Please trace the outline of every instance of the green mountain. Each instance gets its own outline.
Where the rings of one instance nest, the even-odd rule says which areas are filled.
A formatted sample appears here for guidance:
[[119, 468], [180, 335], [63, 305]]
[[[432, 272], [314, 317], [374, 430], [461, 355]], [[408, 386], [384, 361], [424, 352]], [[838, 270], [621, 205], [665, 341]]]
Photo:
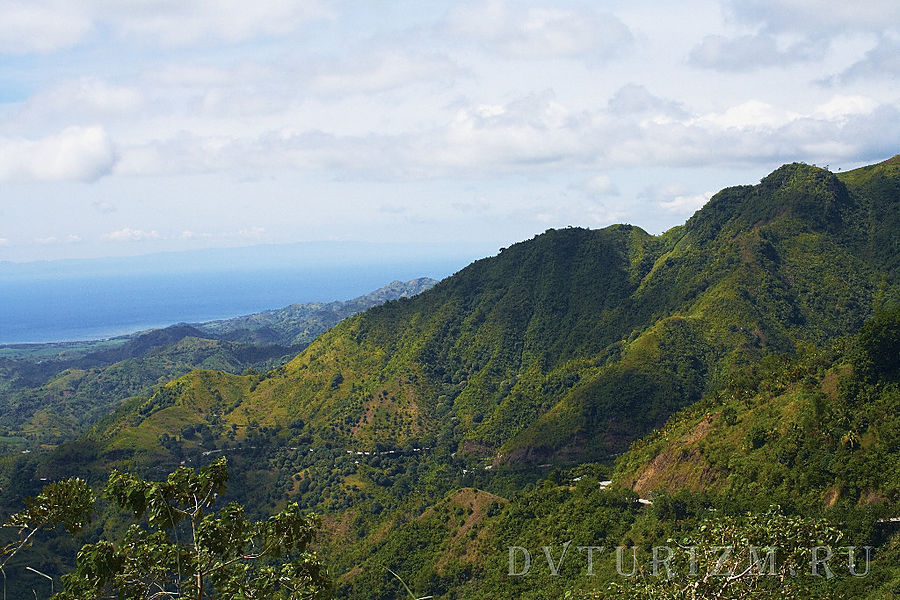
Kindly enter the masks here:
[[[662, 428], [635, 442], [630, 450], [616, 460], [612, 475], [605, 465], [587, 464], [547, 471], [538, 482], [501, 495], [469, 487], [453, 489], [414, 519], [393, 518], [390, 534], [359, 541], [348, 535], [334, 561], [348, 571], [357, 567], [356, 576], [343, 579], [347, 597], [390, 597], [391, 581], [376, 567], [381, 564], [406, 575], [409, 587], [443, 597], [475, 598], [689, 598], [693, 597], [814, 598], [895, 598], [900, 590], [900, 442], [900, 303], [866, 323], [860, 335], [843, 337], [824, 348], [809, 346], [795, 355], [770, 355], [750, 370], [747, 377], [679, 412]], [[846, 556], [834, 561], [835, 579], [798, 577], [793, 583], [765, 575], [749, 593], [691, 595], [691, 585], [701, 579], [675, 575], [672, 581], [649, 575], [653, 546], [689, 546], [705, 539], [702, 532], [735, 521], [748, 520], [747, 512], [765, 520], [775, 504], [781, 507], [768, 524], [771, 536], [784, 535], [773, 526], [791, 524], [798, 534], [824, 516], [843, 535], [835, 545], [874, 548], [867, 578], [849, 576]], [[645, 573], [633, 581], [617, 575], [614, 550], [617, 546], [634, 547]], [[532, 572], [526, 577], [509, 577], [509, 547], [528, 548], [532, 554]], [[551, 575], [541, 547], [546, 544], [557, 562], [567, 541], [573, 546], [560, 576]], [[793, 541], [764, 536], [748, 543], [748, 531], [739, 531], [736, 554], [748, 544], [778, 544], [785, 553]], [[595, 573], [589, 575], [584, 553], [575, 550], [576, 546], [597, 546]], [[497, 482], [483, 479], [476, 484], [497, 489]], [[524, 555], [518, 550], [516, 571], [521, 572]], [[809, 586], [794, 595], [785, 586]], [[733, 540], [720, 538], [705, 543], [721, 545]], [[328, 533], [340, 536], [342, 526]], [[610, 476], [613, 485], [600, 484]]]
[[808, 346], [795, 355], [770, 355], [748, 370], [745, 377], [674, 416], [666, 425], [633, 445], [631, 451], [619, 459], [614, 479], [644, 496], [662, 491], [672, 494], [682, 490], [763, 497], [770, 500], [800, 504], [810, 509], [839, 505], [880, 505], [900, 499], [900, 334], [900, 303], [895, 303], [890, 311], [878, 313], [857, 338], [843, 338], [824, 348]]
[[[574, 228], [550, 231], [475, 263], [413, 299], [389, 302], [343, 323], [319, 338], [293, 361], [253, 383], [217, 373], [194, 373], [169, 385], [169, 390], [198, 387], [200, 379], [206, 392], [189, 398], [217, 416], [219, 432], [254, 421], [270, 428], [303, 419], [317, 439], [368, 449], [418, 443], [489, 457], [496, 462], [597, 458], [625, 450], [634, 439], [663, 424], [670, 415], [740, 376], [746, 366], [771, 353], [791, 353], [804, 344], [819, 344], [858, 329], [877, 303], [898, 295], [896, 246], [898, 161], [894, 160], [841, 175], [799, 163], [782, 167], [757, 185], [725, 189], [685, 224], [656, 237], [625, 224], [594, 231]], [[153, 428], [187, 400], [175, 393], [172, 407], [150, 410], [141, 427]]]
[[[900, 156], [886, 162], [841, 174], [803, 164], [785, 165], [755, 185], [724, 189], [683, 225], [655, 237], [632, 225], [551, 230], [475, 263], [414, 298], [393, 300], [339, 323], [284, 366], [244, 376], [211, 370], [193, 371], [106, 417], [86, 435], [33, 464], [40, 478], [80, 471], [98, 481], [112, 465], [153, 474], [225, 454], [233, 471], [228, 494], [264, 515], [289, 499], [326, 513], [324, 547], [343, 597], [395, 599], [401, 588], [385, 567], [403, 575], [413, 590], [443, 598], [560, 598], [565, 591], [601, 592], [617, 582], [613, 562], [598, 579], [512, 578], [506, 574], [508, 545], [530, 545], [541, 559], [540, 546], [577, 539], [580, 543], [637, 546], [646, 554], [655, 541], [696, 534], [708, 518], [737, 519], [747, 510], [764, 511], [770, 500], [784, 503], [769, 523], [803, 526], [827, 509], [852, 543], [877, 545], [885, 551], [877, 580], [840, 579], [847, 597], [888, 597], [898, 575], [890, 570], [898, 540], [874, 526], [900, 501], [894, 477], [898, 451], [892, 415], [897, 413], [892, 310], [900, 297]], [[25, 486], [28, 472], [20, 459], [6, 469]], [[654, 497], [649, 509], [637, 495]], [[598, 483], [613, 476], [613, 490]]]

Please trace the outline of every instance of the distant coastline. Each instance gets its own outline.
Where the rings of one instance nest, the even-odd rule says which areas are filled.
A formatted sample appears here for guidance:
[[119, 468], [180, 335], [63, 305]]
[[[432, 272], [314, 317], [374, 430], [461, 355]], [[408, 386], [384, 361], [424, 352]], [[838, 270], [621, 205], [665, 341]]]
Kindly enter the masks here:
[[221, 270], [205, 273], [146, 273], [114, 275], [74, 275], [56, 278], [19, 278], [2, 282], [0, 289], [0, 345], [80, 341], [102, 339], [182, 322], [194, 323], [228, 318], [281, 307], [298, 302], [346, 300], [368, 292], [396, 279], [406, 280], [422, 276], [440, 279], [466, 265], [451, 261], [433, 260], [390, 264], [323, 268], [308, 267], [225, 271]]

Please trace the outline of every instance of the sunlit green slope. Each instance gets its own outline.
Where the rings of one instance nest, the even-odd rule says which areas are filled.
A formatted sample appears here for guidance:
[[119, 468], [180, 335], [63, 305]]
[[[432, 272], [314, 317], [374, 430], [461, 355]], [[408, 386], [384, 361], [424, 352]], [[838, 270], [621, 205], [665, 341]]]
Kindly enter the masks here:
[[857, 330], [877, 305], [898, 294], [896, 246], [900, 168], [895, 160], [840, 175], [803, 164], [785, 165], [757, 185], [724, 189], [685, 224], [656, 237], [627, 224], [594, 230], [572, 228], [550, 231], [475, 263], [415, 298], [390, 302], [339, 324], [284, 367], [232, 386], [228, 375], [195, 373], [170, 384], [166, 402], [148, 400], [131, 426], [163, 433], [171, 412], [186, 424], [208, 426], [218, 440], [234, 426], [238, 434], [249, 425], [284, 427], [301, 420], [313, 438], [363, 449], [421, 444], [492, 457], [497, 462], [596, 457], [623, 450], [633, 440], [665, 422], [670, 415], [713, 391], [723, 389], [747, 367], [767, 354], [794, 352], [799, 344], [818, 344]]

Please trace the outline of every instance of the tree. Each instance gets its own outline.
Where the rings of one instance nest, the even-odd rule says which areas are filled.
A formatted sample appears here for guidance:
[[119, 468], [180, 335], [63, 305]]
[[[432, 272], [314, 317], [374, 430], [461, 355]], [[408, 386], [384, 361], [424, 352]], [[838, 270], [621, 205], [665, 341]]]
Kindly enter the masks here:
[[[696, 531], [682, 541], [670, 540], [672, 545], [657, 548], [649, 571], [642, 569], [632, 578], [612, 584], [612, 588], [625, 597], [645, 598], [649, 600], [692, 600], [697, 598], [796, 600], [821, 596], [821, 584], [832, 577], [847, 574], [839, 571], [837, 553], [855, 549], [835, 547], [844, 535], [824, 519], [787, 515], [776, 505], [763, 513], [751, 513], [741, 516], [725, 516], [708, 519], [699, 525]], [[854, 569], [854, 556], [841, 557], [845, 564]], [[861, 561], [869, 558], [856, 557]]]
[[[129, 473], [111, 472], [103, 495], [120, 509], [128, 511], [141, 522], [131, 525], [118, 543], [104, 540], [84, 545], [78, 553], [76, 571], [63, 576], [63, 591], [55, 595], [52, 600], [126, 599], [141, 600], [228, 598], [238, 600], [318, 600], [329, 598], [331, 588], [324, 566], [309, 549], [317, 524], [314, 516], [303, 515], [295, 502], [267, 520], [255, 522], [247, 519], [241, 505], [232, 502], [217, 512], [210, 510], [228, 479], [226, 459], [221, 458], [198, 471], [181, 466], [163, 482], [149, 482]], [[21, 527], [19, 539], [26, 543], [38, 528], [54, 522], [63, 522], [70, 532], [78, 529], [92, 506], [92, 499], [85, 496], [85, 484], [75, 488], [77, 504], [66, 504], [66, 494], [42, 492], [36, 499], [27, 502], [27, 510], [14, 516], [8, 524]], [[73, 487], [71, 482], [59, 482], [51, 491]], [[21, 541], [12, 551], [24, 548]]]
[[343, 376], [341, 372], [336, 372], [331, 381], [330, 386], [331, 390], [337, 390], [344, 380]]
[[900, 374], [900, 317], [900, 305], [877, 312], [874, 317], [865, 323], [859, 334], [859, 343], [863, 356], [857, 359], [857, 367], [874, 378], [881, 377], [890, 379], [895, 378]]
[[25, 499], [26, 510], [11, 517], [3, 526], [17, 528], [17, 539], [0, 549], [0, 575], [2, 575], [2, 598], [6, 599], [6, 573], [5, 568], [19, 552], [30, 547], [35, 536], [41, 530], [61, 523], [70, 534], [76, 534], [89, 521], [93, 513], [94, 497], [89, 485], [81, 478], [71, 478], [65, 481], [48, 483], [37, 497]]

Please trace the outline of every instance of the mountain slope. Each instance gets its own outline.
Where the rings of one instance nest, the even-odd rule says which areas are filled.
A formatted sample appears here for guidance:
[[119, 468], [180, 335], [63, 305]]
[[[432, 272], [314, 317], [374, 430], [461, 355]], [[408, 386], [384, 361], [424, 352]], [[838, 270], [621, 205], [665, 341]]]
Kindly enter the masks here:
[[842, 338], [827, 348], [807, 347], [796, 356], [777, 355], [768, 357], [746, 373], [747, 377], [673, 417], [666, 426], [640, 441], [619, 461], [615, 479], [645, 496], [658, 491], [673, 493], [683, 489], [760, 497], [765, 495], [770, 501], [798, 503], [810, 508], [830, 507], [840, 502], [846, 505], [896, 503], [900, 498], [900, 420], [900, 302], [865, 325], [858, 340]]
[[[412, 519], [394, 514], [389, 534], [354, 539], [344, 524], [328, 530], [339, 548], [331, 560], [349, 575], [340, 579], [342, 596], [356, 598], [389, 598], [393, 582], [378, 565], [390, 565], [416, 591], [441, 597], [551, 599], [568, 593], [584, 598], [657, 597], [627, 586], [642, 580], [657, 589], [658, 597], [688, 598], [689, 575], [670, 583], [665, 577], [640, 577], [632, 581], [617, 574], [614, 548], [636, 546], [640, 564], [650, 570], [651, 547], [677, 542], [688, 545], [706, 530], [724, 524], [773, 515], [773, 523], [813, 524], [825, 521], [841, 530], [841, 548], [871, 546], [873, 561], [864, 568], [867, 578], [848, 575], [846, 559], [833, 563], [835, 579], [807, 578], [813, 588], [797, 598], [893, 598], [900, 589], [900, 535], [894, 521], [900, 505], [900, 304], [895, 304], [864, 325], [859, 335], [841, 337], [825, 348], [806, 346], [795, 355], [769, 355], [749, 368], [744, 377], [678, 413], [666, 425], [637, 442], [617, 460], [610, 485], [605, 465], [589, 464], [545, 471], [536, 485], [520, 478], [519, 488], [498, 494], [498, 481], [510, 474], [501, 468], [493, 479], [481, 475], [460, 477], [458, 486]], [[522, 548], [531, 552], [530, 574], [520, 577], [509, 577], [509, 547], [516, 547], [517, 572], [525, 568]], [[564, 544], [569, 540], [573, 548], [593, 545], [596, 552], [593, 572], [588, 571], [584, 553], [573, 551], [563, 565]], [[780, 597], [778, 579], [765, 577], [752, 597]], [[562, 567], [562, 576], [552, 576], [541, 553], [545, 545]], [[736, 540], [736, 554], [748, 543], [766, 544], [782, 532], [763, 530], [761, 541]], [[787, 555], [791, 537], [778, 540], [780, 557]], [[350, 513], [346, 521], [363, 521], [362, 515]], [[495, 492], [467, 488], [474, 483]], [[667, 585], [673, 588], [666, 595], [658, 588]]]
[[153, 388], [200, 368], [239, 374], [249, 369], [264, 371], [287, 362], [317, 336], [344, 318], [391, 299], [412, 296], [437, 283], [428, 277], [405, 282], [395, 281], [366, 295], [351, 300], [326, 303], [297, 304], [278, 310], [197, 325], [180, 324], [103, 341], [76, 343], [24, 345], [9, 349], [11, 354], [18, 352], [18, 359], [8, 359], [0, 366], [3, 382], [0, 386], [0, 426], [11, 429], [15, 442], [24, 443], [23, 436], [34, 442], [58, 443], [83, 431], [128, 398], [152, 392]]
[[252, 389], [231, 397], [208, 381], [209, 395], [219, 393], [230, 410], [218, 414], [220, 431], [254, 422], [275, 428], [301, 418], [318, 439], [360, 448], [397, 447], [418, 441], [506, 461], [599, 457], [625, 449], [632, 440], [662, 424], [671, 414], [739, 376], [745, 366], [768, 354], [795, 351], [798, 345], [823, 342], [858, 329], [878, 299], [897, 295], [896, 259], [875, 241], [888, 239], [898, 216], [896, 160], [839, 176], [804, 164], [785, 165], [758, 185], [724, 189], [684, 225], [654, 238], [635, 226], [554, 230], [505, 249], [496, 257], [480, 260], [416, 298], [391, 302], [343, 322], [283, 368], [266, 374]]
[[[585, 425], [584, 412], [617, 410], [604, 401], [612, 397], [627, 413], [641, 408], [629, 403], [628, 389], [637, 389], [636, 398], [684, 398], [694, 402], [703, 390], [719, 389], [750, 363], [771, 352], [793, 352], [799, 343], [819, 343], [858, 329], [874, 303], [898, 295], [896, 260], [875, 242], [897, 231], [900, 215], [900, 178], [894, 162], [870, 168], [882, 174], [884, 194], [848, 186], [832, 173], [804, 165], [785, 165], [757, 185], [724, 189], [677, 231], [678, 242], [658, 259], [631, 297], [632, 309], [663, 318], [624, 348], [622, 364], [604, 372], [531, 428], [529, 444], [536, 430], [565, 432]], [[654, 337], [653, 330], [663, 326], [667, 331]], [[624, 391], [624, 398], [616, 398], [616, 389]], [[700, 377], [692, 382], [688, 370]], [[859, 174], [847, 173], [851, 182]], [[636, 377], [645, 383], [630, 383]]]
[[[873, 365], [888, 369], [866, 380], [852, 338], [877, 309], [879, 316], [900, 297], [896, 243], [900, 211], [900, 161], [894, 160], [839, 175], [802, 164], [786, 165], [756, 185], [725, 189], [685, 224], [655, 237], [633, 226], [552, 230], [475, 263], [415, 298], [393, 301], [341, 322], [287, 364], [263, 373], [242, 376], [209, 370], [190, 372], [144, 398], [133, 399], [76, 443], [60, 448], [36, 472], [41, 478], [79, 471], [89, 477], [121, 465], [158, 475], [178, 464], [199, 464], [221, 454], [228, 457], [232, 475], [228, 494], [262, 515], [289, 499], [326, 513], [327, 535], [323, 545], [343, 597], [395, 598], [399, 588], [384, 566], [401, 573], [416, 591], [438, 597], [559, 598], [566, 591], [598, 591], [617, 578], [611, 560], [597, 579], [547, 576], [514, 581], [506, 575], [508, 545], [527, 545], [533, 549], [567, 540], [646, 549], [663, 540], [690, 536], [711, 519], [764, 511], [772, 500], [781, 501], [793, 520], [824, 511], [847, 531], [847, 543], [884, 548], [877, 579], [840, 581], [845, 597], [865, 597], [858, 590], [882, 588], [873, 598], [888, 598], [896, 588], [897, 538], [875, 528], [882, 511], [897, 507], [895, 418], [896, 406], [896, 347], [888, 342]], [[647, 509], [631, 489], [604, 490], [614, 454], [621, 452], [614, 480], [654, 498]], [[32, 475], [17, 457], [14, 485], [33, 486]]]

